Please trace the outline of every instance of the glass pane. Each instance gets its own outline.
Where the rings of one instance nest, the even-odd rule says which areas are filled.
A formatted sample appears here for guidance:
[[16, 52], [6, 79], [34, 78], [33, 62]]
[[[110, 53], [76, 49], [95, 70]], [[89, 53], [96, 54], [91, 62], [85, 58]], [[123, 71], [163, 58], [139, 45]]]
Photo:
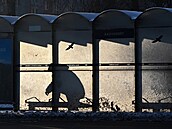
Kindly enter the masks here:
[[[87, 46], [83, 46], [75, 44], [73, 46], [72, 43], [66, 42], [62, 42], [61, 40], [59, 47], [59, 63], [62, 64], [66, 64], [68, 67], [68, 69], [63, 69], [60, 74], [59, 71], [57, 71], [57, 75], [59, 79], [61, 74], [62, 78], [59, 80], [58, 78], [57, 80], [61, 85], [62, 94], [66, 96], [69, 103], [73, 101], [74, 101], [72, 105], [74, 105], [75, 101], [74, 98], [76, 98], [76, 101], [81, 101], [79, 102], [89, 105], [93, 104], [92, 103], [92, 66], [89, 66], [87, 65], [92, 63], [92, 46], [91, 44], [87, 44]], [[81, 111], [87, 111], [92, 109], [90, 108], [83, 107], [78, 109]], [[71, 44], [73, 48], [68, 49], [66, 49], [70, 47]]]
[[[142, 83], [143, 87], [143, 98], [144, 98], [149, 102], [172, 102], [171, 95], [172, 97], [172, 90], [171, 86], [172, 82], [170, 78], [172, 77], [172, 75], [171, 71], [172, 65], [169, 64], [172, 63], [172, 53], [171, 55], [172, 47], [172, 40], [171, 33], [172, 31], [170, 27], [167, 28], [145, 28], [139, 29], [139, 39], [141, 44], [142, 42], [142, 62], [145, 63], [154, 63], [150, 66], [144, 66], [142, 67], [143, 71], [142, 75], [143, 77]], [[156, 64], [159, 63], [160, 65]]]
[[13, 40], [11, 39], [0, 39], [0, 90], [1, 88], [0, 93], [0, 104], [1, 102], [4, 103], [12, 103], [13, 101], [13, 83], [12, 72], [13, 74], [12, 65], [13, 67], [12, 62], [12, 55], [13, 51], [12, 50]]
[[[99, 56], [101, 65], [102, 64], [107, 62], [107, 66], [101, 66], [100, 69], [100, 98], [103, 98], [101, 105], [102, 108], [99, 110], [108, 111], [118, 111], [120, 107], [120, 111], [134, 111], [133, 107], [132, 102], [134, 99], [134, 91], [135, 87], [134, 80], [134, 66], [129, 63], [134, 63], [134, 43], [128, 42], [129, 39], [114, 39], [114, 41], [110, 40], [109, 41], [101, 40], [100, 43], [100, 54]], [[103, 102], [109, 103], [104, 105], [103, 105]], [[108, 67], [108, 63], [112, 63], [109, 65]], [[121, 67], [120, 64], [124, 64]], [[119, 66], [115, 66], [118, 65], [119, 63]]]
[[22, 66], [24, 67], [20, 67], [20, 107], [21, 111], [22, 109], [26, 110], [30, 108], [29, 107], [28, 103], [25, 103], [25, 99], [26, 100], [29, 102], [37, 102], [36, 105], [35, 109], [42, 110], [48, 110], [52, 109], [50, 108], [51, 104], [49, 107], [44, 106], [47, 104], [40, 106], [40, 102], [43, 102], [48, 103], [49, 101], [52, 97], [52, 93], [45, 95], [46, 89], [51, 82], [52, 80], [52, 73], [48, 71], [48, 64], [52, 63], [52, 47], [51, 45], [47, 45], [47, 47], [44, 46], [34, 45], [32, 43], [24, 42], [20, 42], [20, 64], [24, 65]]

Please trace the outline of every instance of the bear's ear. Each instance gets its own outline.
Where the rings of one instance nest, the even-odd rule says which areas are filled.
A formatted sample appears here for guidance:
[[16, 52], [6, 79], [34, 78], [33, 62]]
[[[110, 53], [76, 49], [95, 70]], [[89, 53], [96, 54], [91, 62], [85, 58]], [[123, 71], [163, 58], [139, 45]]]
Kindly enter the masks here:
[[48, 71], [52, 71], [53, 63], [51, 63], [50, 65], [49, 63]]
[[50, 94], [47, 92], [44, 93], [48, 96]]
[[69, 67], [70, 66], [66, 65], [67, 69], [69, 69]]
[[69, 68], [69, 66], [65, 65], [61, 67], [63, 68], [61, 69], [68, 70]]

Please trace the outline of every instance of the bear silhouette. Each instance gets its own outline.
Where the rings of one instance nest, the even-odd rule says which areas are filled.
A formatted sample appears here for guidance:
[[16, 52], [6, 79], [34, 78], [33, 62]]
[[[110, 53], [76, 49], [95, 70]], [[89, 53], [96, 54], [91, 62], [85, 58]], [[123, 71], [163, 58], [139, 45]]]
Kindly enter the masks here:
[[[80, 80], [77, 76], [76, 74], [69, 70], [67, 69], [70, 67], [62, 65], [64, 66], [57, 66], [55, 69], [55, 73], [56, 75], [55, 82], [58, 83], [54, 85], [57, 86], [58, 91], [56, 92], [66, 95], [66, 96], [68, 103], [68, 110], [78, 110], [79, 102], [80, 99], [84, 98], [85, 94], [84, 86], [82, 84]], [[48, 95], [51, 91], [52, 93], [52, 83], [50, 83], [46, 89], [45, 94]], [[52, 70], [51, 66], [50, 65], [49, 70]]]

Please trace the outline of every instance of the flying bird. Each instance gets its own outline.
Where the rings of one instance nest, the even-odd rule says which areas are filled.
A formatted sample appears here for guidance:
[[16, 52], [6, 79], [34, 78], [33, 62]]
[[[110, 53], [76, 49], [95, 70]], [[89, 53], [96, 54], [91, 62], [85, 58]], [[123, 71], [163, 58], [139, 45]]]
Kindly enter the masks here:
[[68, 50], [72, 48], [73, 50], [73, 47], [74, 43], [70, 43], [72, 44], [68, 46], [69, 47], [65, 49]]
[[161, 40], [163, 36], [164, 35], [161, 35], [153, 41], [152, 42], [152, 43], [161, 42]]

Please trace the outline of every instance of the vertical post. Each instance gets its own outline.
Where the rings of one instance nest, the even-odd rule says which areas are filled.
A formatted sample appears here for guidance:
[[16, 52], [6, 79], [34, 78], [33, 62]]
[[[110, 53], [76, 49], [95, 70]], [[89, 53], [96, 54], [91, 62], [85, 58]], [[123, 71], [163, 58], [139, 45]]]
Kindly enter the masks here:
[[92, 86], [93, 94], [93, 111], [99, 111], [99, 42], [97, 42], [94, 32], [95, 28], [94, 30], [94, 23], [91, 25], [93, 26], [92, 29], [93, 27], [92, 32], [92, 42], [93, 48], [92, 46], [93, 56], [93, 86], [92, 84], [93, 88]]
[[137, 112], [141, 112], [142, 110], [142, 43], [140, 43], [140, 40], [138, 36], [138, 29], [137, 31], [138, 27], [137, 29], [135, 24], [135, 111]]
[[52, 57], [53, 61], [52, 65], [53, 63], [52, 68], [52, 110], [54, 111], [58, 110], [59, 99], [60, 95], [57, 91], [58, 91], [57, 86], [54, 84], [58, 84], [56, 82], [56, 79], [55, 79], [57, 75], [56, 74], [56, 67], [58, 66], [56, 66], [58, 63], [58, 43], [56, 41], [56, 33], [55, 26], [53, 23], [52, 28]]
[[14, 111], [18, 111], [19, 110], [20, 100], [20, 68], [16, 65], [20, 65], [20, 43], [18, 43], [18, 39], [16, 29], [14, 26], [13, 44], [13, 95], [14, 107]]

